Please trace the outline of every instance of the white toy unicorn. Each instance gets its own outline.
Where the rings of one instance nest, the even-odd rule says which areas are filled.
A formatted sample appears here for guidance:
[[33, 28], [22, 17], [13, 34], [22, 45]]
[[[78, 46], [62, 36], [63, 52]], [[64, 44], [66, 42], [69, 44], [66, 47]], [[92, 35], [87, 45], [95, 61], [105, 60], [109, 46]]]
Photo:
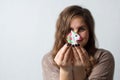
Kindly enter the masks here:
[[71, 30], [71, 31], [67, 36], [67, 42], [73, 45], [79, 44], [76, 42], [81, 39], [80, 35], [75, 32]]

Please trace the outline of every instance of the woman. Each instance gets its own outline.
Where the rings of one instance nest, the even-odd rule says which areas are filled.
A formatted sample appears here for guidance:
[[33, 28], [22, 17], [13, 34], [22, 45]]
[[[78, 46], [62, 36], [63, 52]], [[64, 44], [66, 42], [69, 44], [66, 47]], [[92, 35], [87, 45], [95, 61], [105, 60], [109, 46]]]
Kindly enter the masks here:
[[[113, 80], [114, 68], [114, 59], [111, 53], [108, 51], [104, 49], [100, 49], [96, 48], [95, 43], [94, 23], [94, 21], [92, 16], [89, 10], [76, 5], [74, 5], [66, 8], [61, 12], [58, 18], [56, 25], [55, 42], [53, 48], [49, 53], [44, 56], [42, 61], [43, 75], [44, 80]], [[81, 45], [71, 46], [71, 45], [67, 43], [66, 38], [69, 33], [71, 30], [76, 32], [81, 36], [81, 40], [80, 40], [77, 42]]]

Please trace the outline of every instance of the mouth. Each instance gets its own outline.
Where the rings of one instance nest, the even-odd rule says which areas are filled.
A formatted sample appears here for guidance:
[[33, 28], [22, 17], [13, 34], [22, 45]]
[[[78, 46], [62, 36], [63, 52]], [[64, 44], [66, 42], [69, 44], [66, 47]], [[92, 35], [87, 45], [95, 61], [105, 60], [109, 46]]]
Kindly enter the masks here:
[[83, 41], [81, 40], [77, 40], [77, 43], [81, 43]]

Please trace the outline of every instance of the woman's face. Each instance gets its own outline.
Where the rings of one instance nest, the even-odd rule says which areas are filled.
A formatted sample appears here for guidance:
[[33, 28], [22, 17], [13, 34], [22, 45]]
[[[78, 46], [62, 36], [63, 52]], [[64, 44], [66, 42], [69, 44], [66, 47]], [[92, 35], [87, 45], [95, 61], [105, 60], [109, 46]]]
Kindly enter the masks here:
[[79, 34], [81, 38], [82, 39], [78, 41], [79, 44], [84, 47], [87, 43], [89, 38], [89, 33], [87, 25], [85, 23], [84, 19], [82, 17], [78, 16], [74, 17], [73, 17], [71, 21], [70, 26], [71, 29]]

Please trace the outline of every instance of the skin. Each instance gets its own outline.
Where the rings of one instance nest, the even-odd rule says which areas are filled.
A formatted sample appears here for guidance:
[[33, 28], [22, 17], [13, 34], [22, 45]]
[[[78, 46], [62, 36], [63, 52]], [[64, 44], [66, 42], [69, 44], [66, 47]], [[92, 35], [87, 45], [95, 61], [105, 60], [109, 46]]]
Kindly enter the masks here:
[[[80, 17], [76, 16], [78, 17], [73, 17], [72, 21], [71, 19], [70, 27], [73, 31], [77, 32], [82, 38], [82, 40], [78, 42], [80, 45], [81, 46], [77, 46], [71, 47], [73, 46], [67, 46], [67, 44], [64, 45], [58, 52], [54, 59], [54, 60], [60, 68], [60, 80], [84, 80], [86, 76], [85, 68], [89, 65], [86, 64], [89, 64], [89, 57], [87, 52], [83, 47], [87, 44], [89, 37], [89, 32], [87, 27], [85, 23], [83, 18], [79, 16]], [[83, 76], [80, 76], [81, 75]]]
[[86, 24], [85, 23], [83, 18], [79, 16], [75, 17], [73, 17], [70, 24], [70, 28], [74, 31], [76, 32], [81, 36], [82, 40], [83, 41], [79, 41], [79, 44], [84, 47], [88, 41], [89, 37], [89, 32]]

